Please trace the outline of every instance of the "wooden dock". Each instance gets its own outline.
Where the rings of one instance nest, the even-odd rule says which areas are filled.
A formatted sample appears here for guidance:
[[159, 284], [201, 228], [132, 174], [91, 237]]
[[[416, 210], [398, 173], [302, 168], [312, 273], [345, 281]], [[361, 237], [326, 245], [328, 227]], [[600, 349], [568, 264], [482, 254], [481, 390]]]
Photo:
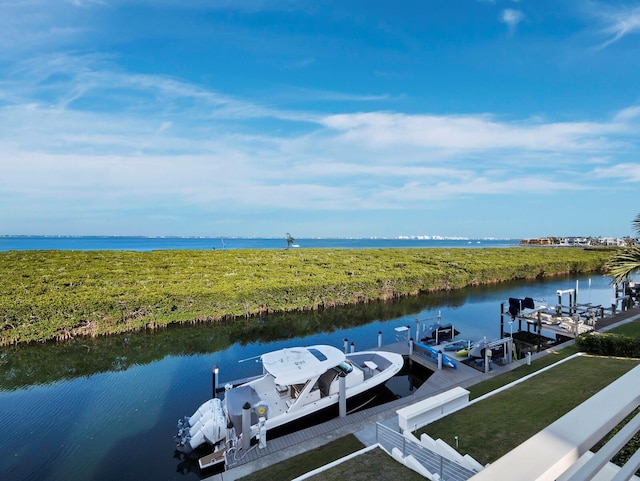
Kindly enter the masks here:
[[[494, 366], [488, 375], [461, 362], [457, 362], [457, 369], [445, 368], [438, 370], [435, 363], [420, 363], [435, 372], [414, 392], [410, 395], [385, 404], [365, 409], [342, 418], [338, 417], [317, 425], [268, 441], [266, 447], [262, 449], [256, 445], [245, 453], [239, 453], [236, 460], [228, 459], [231, 464], [226, 472], [208, 478], [212, 481], [232, 481], [291, 457], [319, 447], [343, 436], [375, 428], [377, 422], [388, 424], [390, 419], [396, 417], [397, 410], [429, 397], [446, 391], [456, 386], [467, 387], [520, 366], [523, 361], [501, 366]], [[598, 319], [596, 330], [608, 330], [611, 326], [640, 317], [640, 309], [631, 309], [603, 319]], [[404, 341], [384, 346], [380, 349], [399, 353], [409, 358], [408, 342]], [[410, 358], [414, 361], [418, 358]]]

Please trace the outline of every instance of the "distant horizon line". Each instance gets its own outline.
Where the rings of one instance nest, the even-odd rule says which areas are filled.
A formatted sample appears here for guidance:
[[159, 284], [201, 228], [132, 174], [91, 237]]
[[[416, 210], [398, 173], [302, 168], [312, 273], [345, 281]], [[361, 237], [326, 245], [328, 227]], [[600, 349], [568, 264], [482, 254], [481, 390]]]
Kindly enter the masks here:
[[[117, 234], [113, 235], [103, 234], [71, 235], [43, 234], [0, 234], [0, 238], [135, 238], [158, 239], [168, 238], [183, 239], [263, 239], [267, 240], [278, 239], [286, 239], [286, 236], [249, 236], [235, 235], [225, 236], [189, 235], [123, 235]], [[383, 240], [519, 240], [523, 237], [476, 237], [454, 236], [426, 235], [398, 235], [396, 236], [319, 236], [295, 237], [296, 240], [307, 239], [321, 240], [325, 239], [329, 240], [333, 239], [340, 240], [357, 240], [361, 239], [374, 240], [378, 239]], [[561, 237], [586, 237], [584, 236], [558, 236]]]
[[[457, 240], [462, 241], [478, 240], [495, 241], [507, 241], [550, 238], [624, 238], [626, 237], [599, 235], [601, 236], [567, 235], [545, 235], [533, 237], [477, 237], [455, 236], [427, 235], [398, 235], [394, 236], [319, 236], [295, 237], [294, 240], [431, 240], [436, 241], [440, 240], [445, 241]], [[0, 234], [0, 238], [35, 238], [68, 239], [95, 238], [128, 238], [151, 239], [242, 239], [269, 240], [286, 239], [286, 236], [251, 236], [231, 235], [227, 236], [187, 235], [132, 235], [116, 234], [112, 235], [104, 234], [70, 235], [50, 234]]]

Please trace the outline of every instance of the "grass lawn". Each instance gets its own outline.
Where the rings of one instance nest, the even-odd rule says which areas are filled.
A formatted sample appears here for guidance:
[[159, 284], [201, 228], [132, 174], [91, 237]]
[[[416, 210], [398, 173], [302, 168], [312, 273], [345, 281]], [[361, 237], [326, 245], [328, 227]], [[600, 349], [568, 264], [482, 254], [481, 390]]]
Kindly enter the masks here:
[[340, 480], [357, 481], [386, 480], [419, 481], [424, 481], [425, 478], [408, 468], [400, 464], [382, 450], [378, 448], [360, 455], [356, 459], [348, 461], [309, 478], [310, 481], [336, 481]]
[[[288, 481], [319, 467], [327, 464], [340, 458], [364, 448], [365, 446], [353, 435], [347, 435], [330, 443], [308, 452], [293, 457], [264, 469], [251, 474], [242, 478], [243, 481]], [[327, 478], [319, 478], [313, 477], [314, 480]], [[352, 481], [357, 478], [348, 478]]]
[[[482, 464], [493, 462], [535, 434], [639, 364], [640, 359], [627, 359], [581, 356], [534, 377], [527, 381], [428, 425], [418, 431], [418, 435], [425, 432], [434, 439], [439, 438], [453, 446], [455, 436], [459, 436], [459, 452], [470, 455]], [[509, 374], [517, 373], [518, 369]]]
[[640, 321], [633, 321], [614, 328], [609, 332], [617, 334], [629, 336], [629, 337], [640, 338]]

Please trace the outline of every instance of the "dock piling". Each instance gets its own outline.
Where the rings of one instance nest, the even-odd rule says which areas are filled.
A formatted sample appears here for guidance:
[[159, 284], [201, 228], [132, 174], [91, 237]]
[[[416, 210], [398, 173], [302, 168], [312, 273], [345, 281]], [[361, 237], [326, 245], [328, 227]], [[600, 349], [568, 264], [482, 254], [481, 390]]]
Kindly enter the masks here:
[[265, 449], [267, 446], [267, 431], [265, 426], [266, 418], [264, 417], [260, 417], [258, 423], [258, 445], [259, 449]]
[[212, 398], [216, 399], [217, 395], [216, 393], [217, 391], [217, 377], [219, 370], [219, 369], [217, 365], [213, 367], [212, 372]]
[[491, 349], [487, 348], [485, 350], [484, 366], [484, 370], [485, 374], [488, 374], [490, 370], [490, 363], [491, 361], [492, 353]]
[[242, 412], [242, 448], [244, 452], [248, 451], [250, 447], [251, 437], [251, 414], [250, 412], [251, 406], [248, 401], [243, 405]]
[[346, 417], [346, 375], [343, 371], [339, 375], [339, 417], [343, 418]]

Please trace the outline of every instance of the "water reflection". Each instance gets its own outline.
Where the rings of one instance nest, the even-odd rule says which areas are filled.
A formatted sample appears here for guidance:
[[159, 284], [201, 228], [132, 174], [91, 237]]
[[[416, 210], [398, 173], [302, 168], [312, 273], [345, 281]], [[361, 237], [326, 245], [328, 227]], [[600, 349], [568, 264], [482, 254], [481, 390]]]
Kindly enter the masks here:
[[169, 356], [188, 356], [212, 353], [225, 350], [236, 343], [242, 346], [270, 343], [295, 338], [303, 338], [316, 334], [326, 334], [368, 324], [374, 321], [382, 322], [407, 316], [418, 315], [421, 311], [438, 308], [454, 308], [462, 306], [467, 298], [492, 288], [477, 288], [468, 290], [429, 294], [387, 302], [372, 302], [362, 305], [328, 309], [303, 313], [298, 312], [273, 315], [237, 321], [227, 321], [214, 324], [195, 324], [173, 325], [150, 332], [137, 332], [94, 339], [80, 338], [63, 342], [35, 343], [25, 346], [13, 346], [0, 349], [0, 389], [10, 389], [53, 382], [105, 372], [126, 370], [132, 366], [154, 362]]

